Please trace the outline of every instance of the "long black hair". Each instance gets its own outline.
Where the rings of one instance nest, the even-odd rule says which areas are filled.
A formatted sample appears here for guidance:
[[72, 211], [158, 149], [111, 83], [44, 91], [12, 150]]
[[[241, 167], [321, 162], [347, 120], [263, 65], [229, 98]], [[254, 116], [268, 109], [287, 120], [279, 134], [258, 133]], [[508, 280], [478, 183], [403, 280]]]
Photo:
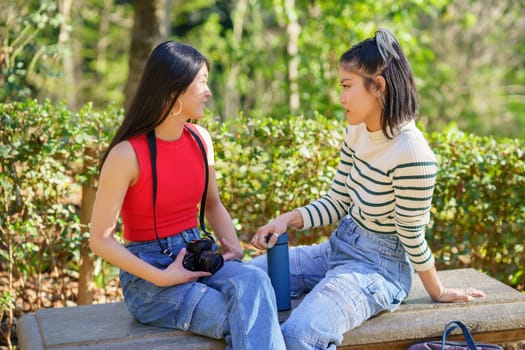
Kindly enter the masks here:
[[171, 41], [167, 41], [160, 44], [153, 50], [148, 59], [140, 82], [130, 107], [125, 115], [122, 123], [116, 132], [100, 164], [100, 169], [112, 148], [120, 142], [139, 134], [148, 132], [164, 121], [178, 98], [188, 87], [192, 83], [200, 69], [205, 65], [210, 68], [210, 61], [197, 50], [191, 46]]
[[383, 97], [382, 104], [381, 127], [384, 135], [388, 138], [392, 138], [397, 128], [407, 121], [418, 118], [418, 98], [412, 71], [408, 61], [404, 54], [402, 49], [394, 35], [386, 29], [381, 29], [376, 32], [374, 37], [365, 40], [353, 46], [340, 57], [340, 68], [352, 72], [356, 72], [364, 77], [366, 89], [370, 91], [375, 84], [375, 77], [379, 75], [383, 76], [386, 82], [386, 91]]

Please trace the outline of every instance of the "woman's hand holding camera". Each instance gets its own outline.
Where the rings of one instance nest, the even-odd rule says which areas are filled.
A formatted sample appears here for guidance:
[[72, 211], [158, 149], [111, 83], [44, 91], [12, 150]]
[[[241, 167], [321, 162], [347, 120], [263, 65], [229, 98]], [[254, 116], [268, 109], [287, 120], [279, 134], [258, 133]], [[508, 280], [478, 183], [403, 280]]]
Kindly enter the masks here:
[[186, 249], [184, 248], [180, 250], [180, 251], [173, 263], [172, 263], [164, 270], [162, 270], [162, 284], [159, 284], [159, 286], [171, 286], [184, 283], [197, 281], [199, 278], [204, 277], [211, 276], [211, 272], [199, 271], [191, 271], [184, 268], [183, 264], [183, 260], [186, 254]]

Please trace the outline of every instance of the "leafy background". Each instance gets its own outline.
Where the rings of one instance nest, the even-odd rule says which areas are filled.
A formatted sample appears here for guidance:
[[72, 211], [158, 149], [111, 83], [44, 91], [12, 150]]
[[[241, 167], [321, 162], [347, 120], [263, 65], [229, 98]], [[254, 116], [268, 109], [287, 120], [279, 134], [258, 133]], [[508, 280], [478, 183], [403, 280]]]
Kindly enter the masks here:
[[[243, 241], [270, 218], [319, 196], [328, 188], [336, 165], [345, 120], [338, 101], [337, 64], [340, 55], [352, 44], [372, 35], [378, 27], [388, 27], [397, 35], [411, 63], [416, 79], [420, 100], [420, 128], [424, 131], [441, 164], [427, 235], [439, 268], [474, 267], [523, 292], [524, 288], [525, 194], [524, 136], [525, 118], [525, 1], [471, 0], [467, 1], [431, 0], [338, 1], [284, 0], [197, 0], [10, 0], [0, 4], [0, 348], [16, 348], [16, 317], [38, 308], [120, 300], [116, 270], [91, 254], [86, 242], [89, 226], [90, 204], [95, 190], [98, 161], [121, 119], [141, 71], [141, 63], [155, 42], [170, 39], [192, 44], [212, 60], [210, 84], [215, 95], [204, 124], [212, 131], [216, 150], [216, 163], [223, 200], [231, 212], [240, 237]], [[309, 243], [325, 239], [333, 227], [292, 233], [292, 244]], [[147, 46], [136, 46], [137, 38], [149, 41]], [[256, 253], [246, 244], [246, 259]]]

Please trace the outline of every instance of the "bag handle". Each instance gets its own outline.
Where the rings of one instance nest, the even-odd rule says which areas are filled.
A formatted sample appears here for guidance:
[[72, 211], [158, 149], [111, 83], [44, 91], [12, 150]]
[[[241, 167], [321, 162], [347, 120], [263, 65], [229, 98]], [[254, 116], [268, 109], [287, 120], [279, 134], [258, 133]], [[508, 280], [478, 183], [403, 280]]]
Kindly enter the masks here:
[[477, 347], [473, 338], [469, 330], [465, 324], [457, 320], [455, 320], [448, 323], [444, 328], [442, 339], [442, 350], [445, 350], [445, 346], [447, 337], [455, 330], [459, 327], [462, 332], [466, 342], [470, 350], [477, 350]]

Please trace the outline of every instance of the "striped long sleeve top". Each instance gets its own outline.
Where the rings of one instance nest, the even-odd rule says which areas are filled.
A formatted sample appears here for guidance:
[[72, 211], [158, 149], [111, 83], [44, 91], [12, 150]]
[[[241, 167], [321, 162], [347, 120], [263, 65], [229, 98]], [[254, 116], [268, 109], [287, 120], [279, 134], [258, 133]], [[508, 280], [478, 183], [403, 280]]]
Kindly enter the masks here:
[[299, 209], [304, 223], [303, 230], [336, 222], [346, 215], [350, 215], [357, 224], [369, 232], [380, 234], [397, 234], [416, 271], [426, 271], [434, 265], [434, 258], [425, 238], [426, 225], [429, 221], [432, 198], [438, 168], [435, 156], [413, 120], [400, 128], [393, 139], [387, 139], [381, 131], [368, 132], [365, 124], [350, 126], [346, 129], [340, 155], [340, 160], [331, 187], [325, 196]]

